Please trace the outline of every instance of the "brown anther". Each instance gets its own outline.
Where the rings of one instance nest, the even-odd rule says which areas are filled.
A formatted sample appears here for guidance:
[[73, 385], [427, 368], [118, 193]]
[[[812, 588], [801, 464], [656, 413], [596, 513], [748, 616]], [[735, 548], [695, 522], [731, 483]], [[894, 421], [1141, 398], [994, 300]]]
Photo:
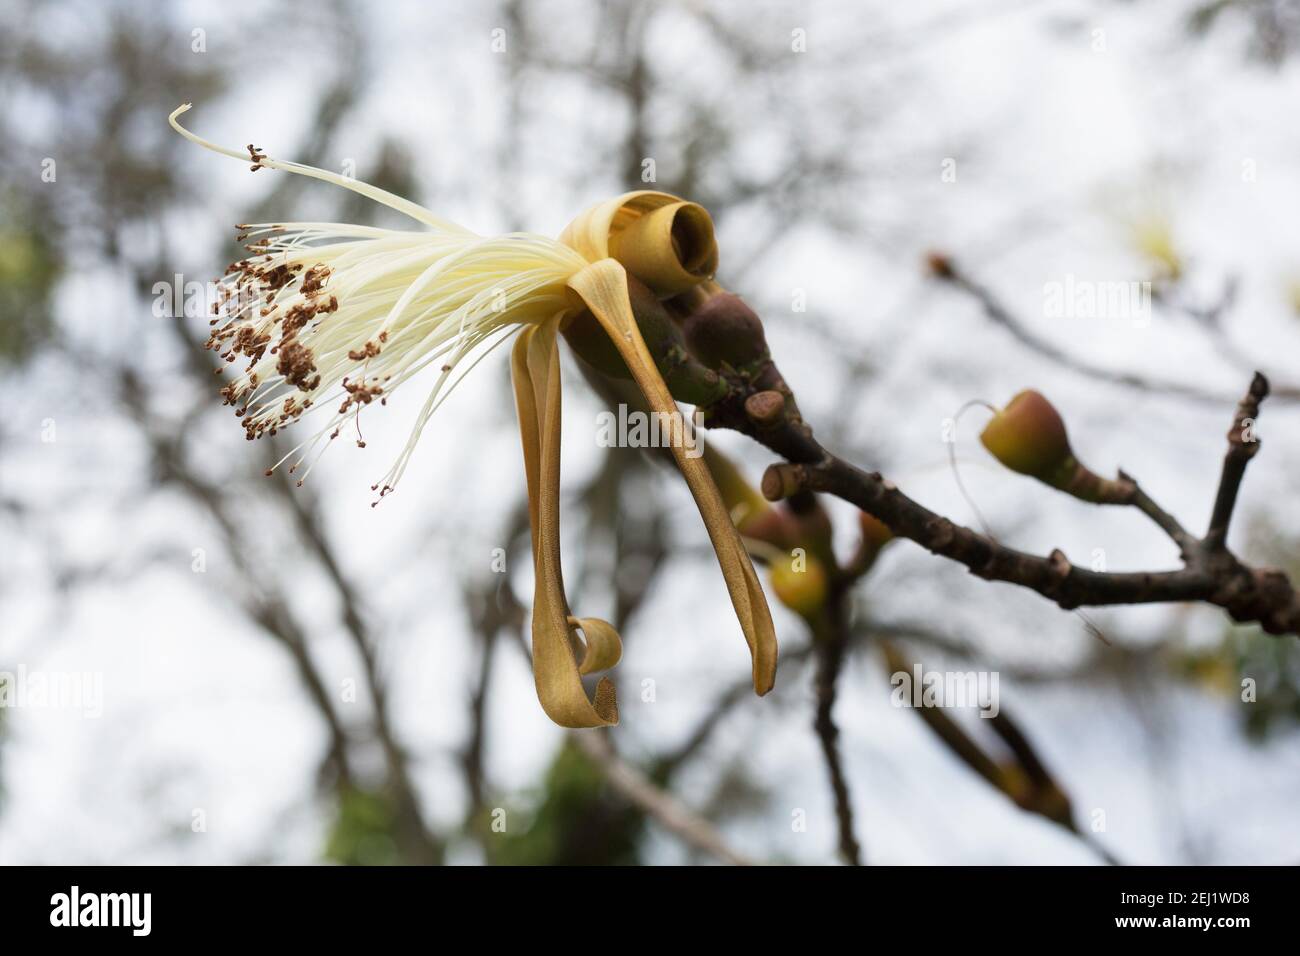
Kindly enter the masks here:
[[315, 316], [318, 308], [316, 304], [308, 302], [294, 305], [281, 321], [282, 338], [290, 338], [307, 325]]
[[305, 297], [313, 297], [321, 292], [325, 282], [332, 272], [326, 265], [318, 263], [307, 270], [302, 279], [300, 290]]
[[282, 264], [272, 269], [263, 271], [260, 276], [266, 288], [272, 292], [276, 292], [295, 279], [295, 270], [288, 265]]
[[319, 382], [319, 376], [309, 381], [309, 376], [316, 371], [312, 350], [293, 340], [281, 342], [277, 366], [277, 371], [291, 384], [303, 391], [311, 391]]

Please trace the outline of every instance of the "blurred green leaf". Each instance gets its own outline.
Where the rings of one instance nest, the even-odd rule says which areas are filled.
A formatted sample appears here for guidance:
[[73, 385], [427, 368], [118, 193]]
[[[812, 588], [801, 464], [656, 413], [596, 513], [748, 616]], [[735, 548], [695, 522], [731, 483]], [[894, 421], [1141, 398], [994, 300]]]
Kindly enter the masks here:
[[327, 840], [325, 855], [328, 860], [345, 865], [373, 866], [380, 865], [393, 865], [401, 862], [399, 848], [394, 836], [396, 825], [396, 814], [390, 800], [380, 793], [345, 787], [340, 793], [337, 817]]
[[559, 749], [546, 775], [538, 807], [523, 829], [516, 830], [512, 819], [507, 816], [505, 831], [497, 832], [492, 829], [492, 811], [485, 809], [484, 842], [490, 863], [501, 865], [634, 865], [640, 863], [638, 847], [644, 828], [644, 816], [611, 793], [600, 770], [570, 742]]
[[[50, 299], [59, 271], [57, 259], [48, 241], [39, 232], [0, 227], [0, 314], [4, 317], [0, 324], [0, 362], [22, 362], [48, 337], [51, 328]], [[4, 204], [6, 215], [0, 218], [20, 223], [22, 218], [9, 216], [8, 204]]]

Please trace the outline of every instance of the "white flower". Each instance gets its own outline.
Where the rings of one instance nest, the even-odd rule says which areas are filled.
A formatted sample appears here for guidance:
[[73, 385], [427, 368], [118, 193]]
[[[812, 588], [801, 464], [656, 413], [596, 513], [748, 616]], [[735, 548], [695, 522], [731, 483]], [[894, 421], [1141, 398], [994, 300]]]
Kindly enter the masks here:
[[[254, 168], [281, 169], [323, 179], [366, 196], [424, 223], [424, 231], [404, 231], [334, 223], [271, 223], [240, 226], [251, 256], [231, 265], [220, 283], [209, 346], [239, 368], [222, 393], [235, 406], [250, 439], [273, 433], [319, 408], [315, 430], [284, 458], [295, 472], [312, 452], [349, 428], [363, 447], [358, 418], [365, 406], [380, 402], [425, 367], [437, 363], [440, 371], [398, 459], [377, 485], [383, 494], [396, 485], [429, 418], [469, 366], [519, 326], [536, 325], [572, 307], [565, 283], [588, 263], [579, 253], [551, 238], [524, 233], [486, 238], [439, 218], [422, 207], [372, 186], [315, 168], [271, 159], [250, 146], [248, 156]], [[225, 155], [246, 158], [188, 132], [176, 120], [188, 104], [171, 113], [170, 124], [186, 138]]]
[[[440, 370], [399, 458], [377, 485], [381, 497], [398, 483], [426, 422], [464, 372], [501, 341], [523, 328], [512, 353], [512, 372], [529, 495], [534, 557], [533, 659], [538, 697], [548, 716], [565, 727], [595, 727], [618, 722], [614, 685], [606, 677], [589, 698], [581, 676], [616, 665], [622, 642], [611, 624], [570, 613], [560, 565], [560, 380], [557, 338], [567, 322], [588, 311], [608, 337], [653, 411], [672, 416], [678, 408], [642, 336], [632, 304], [629, 282], [664, 300], [710, 280], [718, 260], [711, 219], [702, 207], [653, 190], [628, 193], [595, 206], [573, 221], [558, 241], [526, 233], [486, 239], [376, 187], [314, 168], [272, 159], [250, 145], [246, 155], [194, 136], [176, 122], [186, 104], [168, 118], [175, 130], [199, 145], [263, 168], [281, 169], [331, 182], [400, 211], [427, 227], [416, 233], [331, 223], [262, 224], [242, 227], [252, 255], [230, 266], [221, 285], [209, 344], [231, 363], [244, 363], [222, 392], [243, 420], [249, 439], [271, 434], [320, 408], [322, 424], [282, 460], [295, 472], [314, 448], [327, 446], [345, 425], [356, 424], [361, 412], [434, 362]], [[777, 649], [773, 625], [760, 584], [706, 464], [675, 443], [671, 449], [705, 523], [749, 649], [756, 693], [765, 694], [775, 681]]]

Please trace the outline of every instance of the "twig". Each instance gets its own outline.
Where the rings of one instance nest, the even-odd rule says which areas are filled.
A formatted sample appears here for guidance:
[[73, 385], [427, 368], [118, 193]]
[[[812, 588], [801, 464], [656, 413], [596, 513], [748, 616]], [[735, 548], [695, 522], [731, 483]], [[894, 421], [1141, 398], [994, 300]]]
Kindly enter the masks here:
[[1248, 392], [1239, 404], [1227, 437], [1229, 445], [1225, 458], [1211, 518], [1204, 541], [1207, 548], [1218, 552], [1224, 549], [1231, 519], [1234, 511], [1238, 493], [1247, 465], [1258, 451], [1259, 443], [1253, 432], [1253, 425], [1259, 413], [1259, 405], [1269, 393], [1269, 382], [1257, 371]]
[[[1014, 759], [1014, 766], [1005, 769], [939, 707], [926, 705], [914, 709], [919, 717], [952, 754], [995, 789], [1002, 793], [1022, 810], [1044, 817], [1078, 837], [1112, 866], [1120, 863], [1089, 831], [1081, 830], [1075, 821], [1071, 800], [1062, 786], [1049, 771], [1028, 738], [1001, 708], [988, 719], [992, 728], [1006, 745]], [[887, 641], [880, 641], [889, 673], [909, 673], [911, 669], [907, 660]]]
[[1132, 504], [1147, 516], [1169, 536], [1179, 548], [1180, 554], [1185, 561], [1194, 549], [1197, 540], [1184, 529], [1180, 522], [1156, 503], [1137, 483], [1132, 477], [1120, 470], [1119, 477], [1132, 483], [1134, 490]]
[[846, 635], [842, 632], [816, 637], [815, 652], [817, 663], [815, 682], [816, 704], [814, 727], [820, 743], [834, 799], [837, 822], [840, 854], [846, 864], [857, 866], [863, 865], [861, 849], [854, 832], [854, 822], [851, 798], [838, 747], [838, 728], [833, 718], [833, 711], [836, 698], [836, 684], [842, 665], [846, 649]]
[[726, 863], [734, 865], [754, 865], [752, 861], [730, 848], [714, 827], [667, 792], [658, 787], [641, 771], [621, 759], [614, 750], [605, 731], [571, 732], [571, 739], [599, 768], [612, 787], [649, 816], [689, 845]]
[[[725, 717], [740, 704], [753, 700], [752, 678], [748, 675], [735, 682], [718, 697], [706, 713], [698, 722], [694, 731], [679, 745], [658, 758], [653, 765], [656, 778], [667, 779], [704, 748]], [[781, 665], [783, 679], [793, 667], [802, 664], [811, 656], [812, 649], [811, 644], [791, 649], [782, 648]]]
[[948, 256], [932, 252], [929, 262], [931, 272], [935, 277], [968, 294], [978, 302], [987, 316], [1029, 349], [1065, 368], [1094, 379], [1126, 387], [1150, 394], [1160, 394], [1192, 400], [1204, 404], [1221, 404], [1228, 400], [1225, 396], [1183, 383], [1154, 381], [1132, 373], [1120, 372], [1088, 362], [1066, 352], [1058, 346], [1040, 337], [1023, 322], [990, 290], [970, 277]]

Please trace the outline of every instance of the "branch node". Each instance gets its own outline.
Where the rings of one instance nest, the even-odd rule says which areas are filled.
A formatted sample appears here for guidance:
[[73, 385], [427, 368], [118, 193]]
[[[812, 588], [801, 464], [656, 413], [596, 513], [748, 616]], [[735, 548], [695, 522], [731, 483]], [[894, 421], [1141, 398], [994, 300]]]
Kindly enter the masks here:
[[1054, 548], [1048, 556], [1049, 576], [1053, 582], [1052, 587], [1053, 591], [1061, 585], [1068, 577], [1072, 569], [1071, 563], [1063, 551]]
[[747, 397], [744, 403], [745, 412], [752, 422], [764, 426], [771, 425], [777, 422], [783, 417], [785, 410], [785, 397], [779, 392], [772, 389], [758, 392]]
[[777, 463], [768, 467], [763, 476], [761, 484], [761, 492], [768, 501], [779, 501], [789, 497], [802, 489], [806, 480], [804, 466], [787, 463]]

